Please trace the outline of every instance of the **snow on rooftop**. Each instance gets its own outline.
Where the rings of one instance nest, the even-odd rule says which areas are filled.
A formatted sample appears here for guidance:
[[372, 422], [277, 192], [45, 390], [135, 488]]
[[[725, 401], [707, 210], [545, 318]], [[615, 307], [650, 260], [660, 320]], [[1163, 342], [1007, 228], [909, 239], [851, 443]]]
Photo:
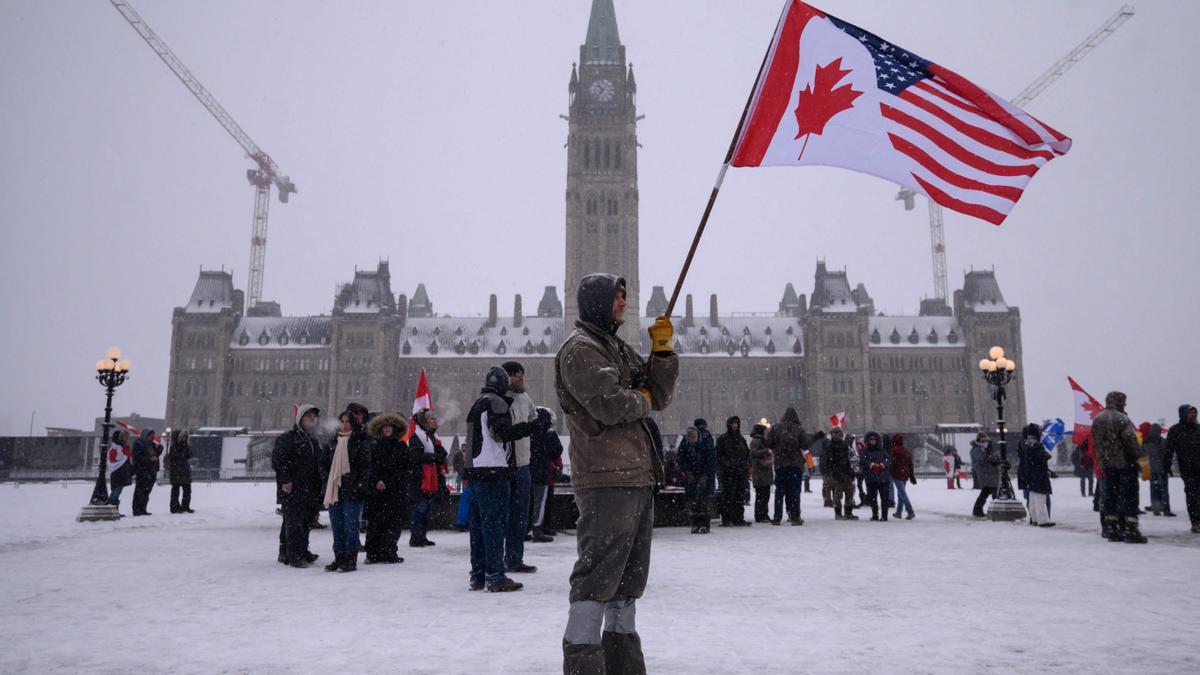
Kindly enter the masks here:
[[964, 346], [962, 330], [953, 316], [873, 316], [868, 319], [869, 344], [873, 348], [960, 348]]
[[[747, 317], [727, 316], [718, 318], [719, 326], [712, 326], [709, 319], [697, 317], [694, 326], [683, 329], [683, 318], [672, 317], [675, 328], [675, 352], [682, 357], [729, 355], [743, 357], [782, 357], [803, 355], [803, 335], [798, 319], [794, 317], [756, 316]], [[642, 331], [640, 351], [647, 354], [650, 349], [649, 335]]]
[[230, 347], [234, 349], [311, 349], [328, 348], [332, 334], [332, 322], [329, 316], [314, 316], [310, 317], [242, 317], [234, 331]]

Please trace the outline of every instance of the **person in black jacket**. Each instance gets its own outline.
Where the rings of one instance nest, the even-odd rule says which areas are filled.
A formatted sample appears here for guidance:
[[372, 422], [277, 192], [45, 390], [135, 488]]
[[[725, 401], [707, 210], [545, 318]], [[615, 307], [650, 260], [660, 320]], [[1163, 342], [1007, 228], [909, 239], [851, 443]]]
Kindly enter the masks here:
[[140, 438], [133, 445], [133, 463], [136, 482], [132, 508], [134, 516], [147, 516], [152, 514], [147, 511], [148, 500], [156, 481], [160, 463], [159, 459], [163, 451], [163, 447], [154, 440], [155, 433], [153, 429], [147, 429], [142, 431]]
[[547, 408], [539, 407], [538, 412], [545, 410], [550, 416], [551, 424], [549, 428], [532, 436], [530, 446], [531, 455], [530, 464], [532, 492], [531, 518], [531, 541], [537, 543], [548, 543], [554, 541], [553, 537], [547, 534], [544, 529], [545, 515], [548, 506], [547, 499], [553, 463], [563, 454], [563, 448], [560, 440], [554, 429], [554, 414]]
[[400, 414], [386, 413], [373, 417], [367, 428], [374, 441], [371, 451], [372, 475], [375, 482], [366, 500], [365, 515], [367, 522], [365, 553], [365, 563], [402, 563], [403, 559], [398, 554], [397, 543], [401, 534], [412, 473], [409, 449], [402, 438], [408, 426]]
[[340, 428], [331, 444], [324, 449], [321, 466], [325, 478], [323, 505], [328, 509], [333, 540], [334, 561], [325, 567], [326, 571], [354, 572], [357, 568], [357, 556], [360, 549], [359, 524], [364, 502], [376, 483], [372, 478], [371, 451], [371, 440], [364, 425], [359, 423], [355, 415], [348, 409], [339, 416]]
[[321, 410], [311, 405], [298, 405], [295, 410], [295, 422], [293, 428], [278, 437], [273, 446], [271, 464], [276, 474], [277, 496], [283, 515], [279, 539], [279, 562], [300, 568], [307, 567], [320, 556], [309, 552], [309, 533], [311, 529], [313, 504], [320, 503], [322, 485], [318, 468], [320, 445], [314, 434]]
[[716, 440], [716, 456], [720, 474], [721, 498], [721, 523], [722, 527], [735, 526], [750, 526], [745, 518], [744, 509], [745, 499], [748, 493], [748, 478], [750, 466], [750, 449], [740, 430], [740, 417], [731, 415], [726, 422], [726, 432]]
[[[190, 507], [192, 475], [191, 466], [192, 453], [189, 445], [190, 435], [187, 430], [174, 430], [171, 434], [171, 440], [170, 451], [166, 459], [167, 469], [171, 485], [170, 500], [170, 513], [195, 513]], [[182, 501], [179, 500], [182, 491]]]
[[851, 460], [851, 453], [849, 445], [845, 439], [843, 430], [839, 427], [833, 427], [825, 444], [820, 459], [820, 467], [823, 480], [831, 484], [831, 502], [835, 511], [835, 520], [859, 520], [853, 512], [854, 506], [855, 473]]
[[445, 472], [448, 455], [440, 438], [436, 436], [439, 421], [431, 410], [423, 409], [415, 414], [413, 432], [408, 442], [414, 478], [410, 481], [413, 507], [412, 511], [410, 539], [409, 546], [414, 547], [434, 546], [436, 544], [427, 538], [428, 524], [433, 501], [445, 492]]
[[469, 515], [471, 564], [469, 590], [476, 591], [486, 589], [490, 592], [510, 592], [520, 590], [524, 585], [507, 578], [504, 560], [504, 541], [510, 495], [510, 478], [516, 466], [513, 441], [545, 431], [550, 425], [549, 415], [540, 411], [536, 422], [513, 422], [507, 395], [510, 385], [509, 374], [501, 366], [493, 366], [488, 370], [480, 397], [474, 402], [467, 415], [466, 453], [464, 459], [465, 478], [470, 482], [473, 494]]

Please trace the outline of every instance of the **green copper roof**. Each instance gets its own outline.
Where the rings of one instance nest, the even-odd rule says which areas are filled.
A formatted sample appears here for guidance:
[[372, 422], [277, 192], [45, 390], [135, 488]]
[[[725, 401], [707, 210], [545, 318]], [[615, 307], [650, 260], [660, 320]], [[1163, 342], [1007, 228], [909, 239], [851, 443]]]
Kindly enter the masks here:
[[615, 63], [620, 61], [620, 41], [615, 12], [612, 0], [593, 0], [584, 51], [584, 63]]

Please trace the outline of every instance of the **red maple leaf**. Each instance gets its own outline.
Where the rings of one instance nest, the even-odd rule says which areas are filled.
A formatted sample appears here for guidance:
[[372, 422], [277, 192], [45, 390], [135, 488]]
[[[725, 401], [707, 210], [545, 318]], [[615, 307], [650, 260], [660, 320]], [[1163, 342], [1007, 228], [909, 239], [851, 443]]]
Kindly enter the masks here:
[[1082, 404], [1085, 411], [1089, 414], [1091, 419], [1095, 419], [1098, 414], [1104, 410], [1104, 407], [1095, 399], [1089, 395], [1087, 400]]
[[801, 152], [801, 157], [807, 144], [809, 134], [822, 135], [827, 122], [840, 112], [853, 108], [853, 103], [863, 92], [853, 90], [851, 84], [835, 87], [852, 70], [841, 70], [842, 57], [840, 57], [824, 66], [817, 66], [813, 83], [799, 92], [798, 106], [795, 110], [798, 126], [798, 132], [795, 139], [806, 136]]

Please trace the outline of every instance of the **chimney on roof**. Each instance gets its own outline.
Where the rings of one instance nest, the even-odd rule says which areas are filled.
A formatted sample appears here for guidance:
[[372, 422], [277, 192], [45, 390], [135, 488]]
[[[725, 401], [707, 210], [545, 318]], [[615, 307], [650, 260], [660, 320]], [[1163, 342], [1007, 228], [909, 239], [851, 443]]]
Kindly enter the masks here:
[[489, 306], [487, 322], [487, 327], [493, 327], [497, 325], [498, 309], [498, 302], [497, 297], [494, 293], [489, 296]]
[[687, 294], [685, 298], [685, 308], [684, 327], [690, 327], [694, 325], [694, 313], [693, 298], [691, 294]]
[[405, 293], [398, 294], [396, 303], [397, 307], [397, 313], [400, 318], [403, 325], [408, 315], [408, 299]]
[[244, 304], [245, 306], [244, 292], [236, 289], [233, 292], [233, 300], [232, 302], [234, 314], [239, 315], [244, 314]]
[[516, 294], [514, 299], [513, 322], [514, 327], [519, 327], [522, 325], [523, 317], [522, 296], [520, 294]]
[[718, 299], [716, 294], [711, 294], [710, 299], [710, 325], [717, 328], [720, 324], [718, 310]]

